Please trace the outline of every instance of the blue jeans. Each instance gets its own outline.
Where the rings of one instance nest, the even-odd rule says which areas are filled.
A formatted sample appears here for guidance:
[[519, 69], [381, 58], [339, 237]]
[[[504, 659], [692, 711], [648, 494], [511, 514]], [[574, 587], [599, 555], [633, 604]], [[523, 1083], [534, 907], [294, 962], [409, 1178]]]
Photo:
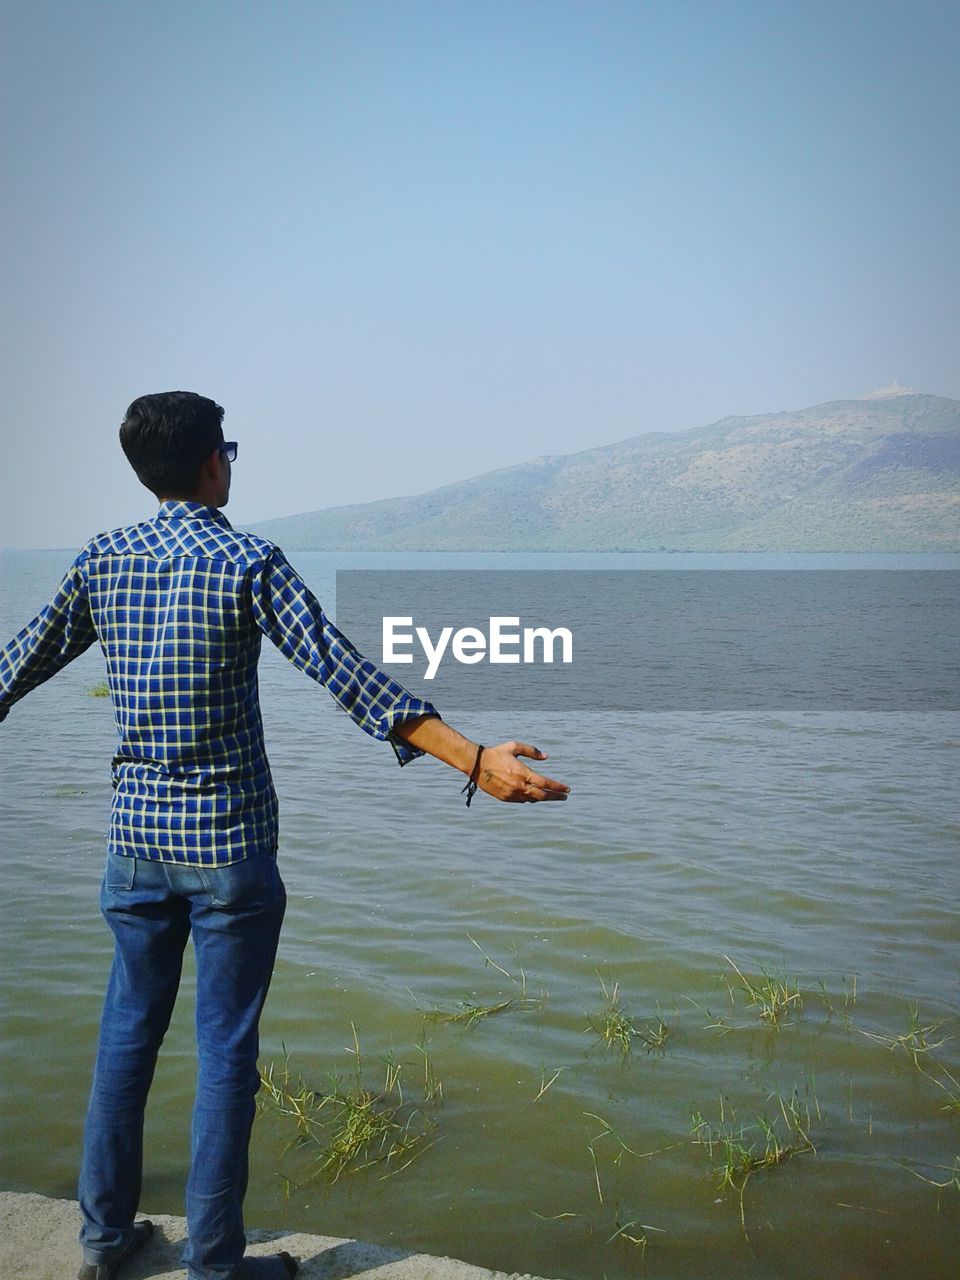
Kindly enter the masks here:
[[189, 1241], [183, 1257], [190, 1280], [224, 1280], [238, 1268], [245, 1246], [242, 1205], [247, 1183], [249, 1141], [258, 1086], [259, 1020], [270, 982], [287, 897], [274, 857], [252, 857], [220, 869], [189, 867], [109, 854], [101, 894], [101, 909], [115, 939], [115, 953], [102, 1016], [96, 1065], [85, 1131], [78, 1197], [84, 1221], [80, 1235], [86, 1263], [106, 1262], [130, 1241], [141, 1190], [144, 1109], [158, 1054], [176, 999], [187, 936], [193, 932], [197, 979], [196, 1024], [198, 1071], [192, 1130], [192, 1156], [186, 1195]]

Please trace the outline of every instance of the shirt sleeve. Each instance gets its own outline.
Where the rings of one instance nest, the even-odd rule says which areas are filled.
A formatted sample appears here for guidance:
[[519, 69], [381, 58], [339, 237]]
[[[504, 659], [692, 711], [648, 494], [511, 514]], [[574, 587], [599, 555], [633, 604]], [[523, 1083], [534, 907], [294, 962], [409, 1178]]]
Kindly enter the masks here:
[[366, 732], [376, 739], [390, 741], [401, 766], [425, 753], [392, 732], [399, 723], [418, 717], [440, 715], [430, 702], [414, 696], [354, 648], [350, 642], [325, 615], [319, 602], [280, 551], [276, 548], [252, 581], [252, 608], [258, 626], [287, 659], [327, 689], [339, 706]]
[[90, 612], [83, 552], [67, 572], [53, 600], [0, 651], [0, 721], [5, 719], [12, 705], [32, 690], [47, 680], [86, 650], [97, 638]]

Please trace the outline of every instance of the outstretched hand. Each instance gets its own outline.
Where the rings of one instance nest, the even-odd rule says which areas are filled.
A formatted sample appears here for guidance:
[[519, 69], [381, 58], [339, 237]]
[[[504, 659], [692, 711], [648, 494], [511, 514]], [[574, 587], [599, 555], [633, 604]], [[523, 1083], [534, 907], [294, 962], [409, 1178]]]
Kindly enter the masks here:
[[480, 758], [477, 782], [480, 789], [504, 802], [521, 803], [548, 800], [565, 801], [571, 788], [564, 784], [535, 772], [521, 761], [520, 756], [542, 761], [548, 758], [547, 754], [532, 745], [511, 740], [498, 745], [484, 748]]
[[403, 721], [395, 726], [394, 733], [418, 750], [425, 752], [455, 768], [476, 782], [478, 788], [504, 802], [521, 803], [549, 800], [565, 800], [570, 792], [570, 786], [532, 771], [519, 757], [541, 761], [548, 758], [547, 753], [532, 745], [512, 740], [493, 746], [480, 748], [480, 756], [477, 760], [478, 743], [465, 737], [433, 712]]

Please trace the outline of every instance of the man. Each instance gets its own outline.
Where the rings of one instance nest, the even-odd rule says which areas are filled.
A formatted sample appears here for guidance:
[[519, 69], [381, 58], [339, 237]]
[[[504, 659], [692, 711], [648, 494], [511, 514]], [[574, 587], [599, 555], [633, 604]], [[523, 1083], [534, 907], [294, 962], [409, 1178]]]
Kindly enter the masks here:
[[141, 1187], [143, 1114], [159, 1048], [177, 995], [183, 950], [191, 932], [196, 953], [198, 1074], [186, 1195], [189, 1238], [184, 1258], [190, 1280], [283, 1280], [297, 1270], [289, 1254], [246, 1260], [242, 1211], [257, 1075], [258, 1027], [273, 968], [286, 897], [277, 868], [277, 802], [264, 747], [255, 673], [264, 634], [297, 666], [322, 684], [362, 730], [391, 744], [401, 765], [427, 752], [467, 775], [468, 804], [477, 787], [506, 802], [565, 800], [569, 787], [533, 772], [519, 758], [546, 759], [537, 748], [513, 741], [484, 749], [444, 723], [432, 704], [415, 697], [352, 648], [275, 545], [233, 529], [221, 512], [228, 500], [237, 444], [223, 441], [223, 408], [195, 393], [173, 392], [140, 397], [130, 405], [120, 430], [121, 444], [140, 481], [161, 501], [156, 519], [97, 536], [81, 550], [51, 603], [0, 652], [0, 721], [14, 703], [98, 640], [104, 653], [119, 737], [112, 764], [113, 802], [101, 907], [115, 943], [85, 1130], [79, 1185], [83, 1280], [109, 1280], [150, 1235], [150, 1222], [134, 1223]]

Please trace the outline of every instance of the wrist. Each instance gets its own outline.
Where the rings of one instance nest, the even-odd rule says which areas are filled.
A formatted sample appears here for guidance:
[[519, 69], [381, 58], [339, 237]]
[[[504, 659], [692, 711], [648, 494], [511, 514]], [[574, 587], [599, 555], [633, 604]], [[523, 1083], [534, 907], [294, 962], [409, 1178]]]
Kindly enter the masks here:
[[480, 743], [469, 742], [466, 746], [462, 759], [458, 764], [458, 769], [469, 779], [479, 772], [480, 759], [485, 749]]
[[462, 789], [461, 794], [465, 792], [467, 796], [466, 805], [469, 808], [473, 797], [477, 790], [479, 785], [478, 781], [480, 772], [481, 760], [484, 749], [483, 745], [477, 744], [476, 752], [474, 758], [474, 762], [468, 777], [468, 781]]

